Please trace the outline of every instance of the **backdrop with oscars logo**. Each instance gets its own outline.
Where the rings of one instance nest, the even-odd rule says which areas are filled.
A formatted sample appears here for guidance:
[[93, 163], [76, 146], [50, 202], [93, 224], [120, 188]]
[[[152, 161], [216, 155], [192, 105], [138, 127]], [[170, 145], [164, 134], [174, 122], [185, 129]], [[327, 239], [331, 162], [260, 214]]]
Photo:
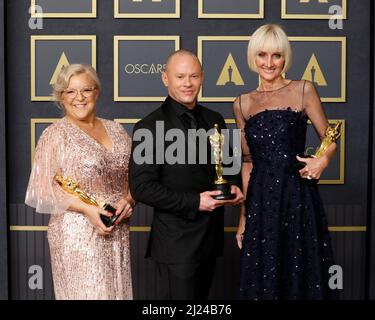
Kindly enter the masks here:
[[[286, 28], [293, 50], [293, 65], [285, 76], [292, 79], [306, 79], [315, 83], [331, 125], [343, 120], [342, 134], [338, 142], [337, 154], [320, 181], [320, 189], [328, 217], [336, 262], [343, 269], [343, 289], [339, 291], [342, 299], [365, 299], [369, 281], [369, 229], [367, 223], [372, 201], [368, 178], [372, 164], [367, 161], [373, 149], [369, 126], [370, 108], [370, 53], [370, 0], [105, 0], [25, 0], [21, 1], [1, 0], [0, 17], [6, 16], [5, 32], [0, 31], [0, 72], [0, 119], [7, 142], [1, 140], [0, 167], [0, 187], [7, 191], [0, 197], [1, 214], [0, 251], [10, 252], [2, 256], [0, 280], [9, 285], [9, 297], [13, 299], [54, 299], [53, 287], [47, 238], [48, 215], [35, 214], [33, 209], [24, 205], [24, 198], [37, 141], [45, 128], [63, 115], [51, 99], [51, 87], [62, 67], [74, 63], [87, 63], [97, 69], [102, 83], [101, 97], [98, 104], [99, 116], [117, 121], [131, 134], [135, 123], [157, 108], [168, 93], [160, 80], [166, 57], [175, 50], [183, 48], [196, 52], [204, 67], [206, 78], [198, 99], [201, 103], [223, 115], [229, 128], [235, 128], [232, 106], [235, 97], [256, 87], [259, 82], [258, 75], [248, 70], [246, 54], [247, 44], [256, 28], [265, 23], [279, 23]], [[155, 296], [155, 271], [153, 262], [144, 258], [152, 216], [152, 208], [139, 204], [131, 220], [131, 245], [134, 294], [136, 299], [148, 299]], [[225, 254], [219, 259], [210, 298], [217, 299], [236, 299], [239, 282], [239, 251], [234, 240], [238, 221], [238, 208], [227, 208], [225, 214]], [[319, 142], [313, 126], [308, 124], [306, 152], [312, 154]], [[333, 14], [342, 19], [342, 28], [337, 20], [332, 21]]]

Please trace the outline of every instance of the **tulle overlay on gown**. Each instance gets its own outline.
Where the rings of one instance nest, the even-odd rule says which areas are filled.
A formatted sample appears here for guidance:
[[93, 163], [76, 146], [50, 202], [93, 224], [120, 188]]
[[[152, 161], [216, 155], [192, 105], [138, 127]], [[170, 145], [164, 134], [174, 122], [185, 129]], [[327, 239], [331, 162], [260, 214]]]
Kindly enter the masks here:
[[72, 177], [77, 181], [81, 189], [88, 192], [96, 198], [107, 202], [115, 206], [118, 201], [128, 194], [128, 164], [131, 148], [131, 139], [121, 125], [112, 121], [100, 119], [103, 124], [112, 143], [112, 149], [109, 150], [64, 117], [47, 128], [39, 139], [26, 197], [26, 204], [35, 207], [37, 212], [46, 213], [52, 213], [48, 227], [48, 239], [50, 250], [55, 295], [56, 299], [133, 299], [129, 244], [129, 226], [125, 223], [117, 226], [109, 237], [99, 235], [83, 214], [67, 210], [70, 204], [71, 196], [61, 191], [60, 187], [53, 181], [54, 174], [58, 173], [66, 177]]
[[[329, 288], [329, 267], [334, 264], [330, 237], [325, 213], [316, 184], [300, 177], [296, 163], [296, 155], [304, 155], [307, 120], [306, 110], [289, 99], [284, 100], [283, 103], [292, 102], [292, 107], [267, 107], [245, 118], [243, 124], [244, 136], [253, 165], [248, 187], [245, 204], [246, 210], [246, 223], [241, 254], [240, 299], [335, 299], [338, 293]], [[293, 82], [281, 91], [293, 90], [288, 94], [303, 96], [302, 82]], [[249, 104], [259, 102], [258, 97], [263, 92], [254, 92], [251, 100], [246, 100]], [[325, 125], [316, 123], [317, 131], [323, 134]], [[272, 99], [276, 96], [286, 94], [281, 92], [273, 92]], [[249, 106], [241, 107], [243, 112]]]

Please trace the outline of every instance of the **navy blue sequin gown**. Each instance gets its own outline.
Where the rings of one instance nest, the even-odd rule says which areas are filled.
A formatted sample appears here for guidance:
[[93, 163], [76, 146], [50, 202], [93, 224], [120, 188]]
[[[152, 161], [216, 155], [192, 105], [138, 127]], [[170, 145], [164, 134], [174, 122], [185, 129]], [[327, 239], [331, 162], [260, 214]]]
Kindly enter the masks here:
[[[268, 98], [262, 92], [256, 91], [244, 98], [246, 106], [241, 103], [241, 115], [248, 109], [255, 109], [254, 102], [259, 107], [259, 102], [282, 98], [283, 102], [292, 101], [292, 107], [265, 108], [258, 109], [254, 115], [244, 118], [243, 129], [253, 166], [251, 173], [245, 202], [246, 220], [241, 255], [240, 298], [265, 300], [276, 299], [325, 299], [336, 298], [337, 292], [329, 289], [329, 268], [333, 263], [331, 243], [325, 214], [316, 184], [312, 184], [307, 180], [300, 177], [296, 164], [296, 155], [303, 155], [304, 151], [308, 112], [319, 112], [318, 107], [305, 100], [310, 95], [318, 95], [310, 82], [306, 87], [304, 81], [294, 81]], [[327, 121], [321, 109], [322, 119], [317, 120], [316, 128], [323, 134]], [[296, 98], [293, 104], [293, 94]]]

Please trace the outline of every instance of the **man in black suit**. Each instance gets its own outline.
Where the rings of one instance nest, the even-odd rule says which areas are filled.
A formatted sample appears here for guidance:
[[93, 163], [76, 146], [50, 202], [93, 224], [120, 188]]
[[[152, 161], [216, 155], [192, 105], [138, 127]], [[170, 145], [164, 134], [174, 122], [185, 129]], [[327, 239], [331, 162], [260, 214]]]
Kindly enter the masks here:
[[[215, 168], [210, 159], [204, 163], [170, 163], [158, 160], [160, 154], [167, 156], [168, 148], [175, 142], [157, 136], [157, 126], [163, 124], [164, 130], [177, 129], [186, 137], [187, 154], [191, 151], [187, 145], [189, 139], [187, 134], [189, 129], [213, 129], [215, 122], [222, 128], [226, 127], [223, 117], [218, 113], [197, 104], [197, 97], [204, 77], [199, 59], [191, 51], [179, 50], [168, 57], [165, 71], [161, 77], [168, 90], [168, 96], [162, 106], [137, 123], [134, 129], [134, 133], [141, 129], [152, 132], [154, 146], [148, 154], [152, 160], [139, 165], [136, 152], [141, 143], [133, 134], [133, 150], [129, 170], [129, 184], [133, 198], [154, 208], [154, 216], [151, 229], [146, 257], [151, 257], [156, 263], [158, 274], [158, 299], [206, 299], [211, 285], [217, 257], [222, 254], [224, 233], [223, 212], [223, 204], [237, 205], [244, 200], [241, 190], [235, 185], [231, 185], [231, 193], [235, 194], [235, 200], [215, 200], [212, 196], [220, 194], [220, 191], [210, 191], [215, 177]], [[209, 144], [207, 140], [197, 149], [196, 160], [201, 152], [209, 152]]]

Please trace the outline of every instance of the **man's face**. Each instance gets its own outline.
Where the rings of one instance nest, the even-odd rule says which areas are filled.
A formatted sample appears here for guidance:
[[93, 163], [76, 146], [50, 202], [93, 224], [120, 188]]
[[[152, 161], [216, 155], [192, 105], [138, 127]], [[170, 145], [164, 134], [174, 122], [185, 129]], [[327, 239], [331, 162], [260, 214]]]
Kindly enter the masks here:
[[163, 83], [168, 89], [168, 93], [173, 99], [189, 108], [193, 108], [196, 104], [198, 94], [204, 78], [202, 70], [199, 63], [196, 58], [188, 54], [178, 54], [173, 56], [169, 62], [166, 70], [162, 76]]

